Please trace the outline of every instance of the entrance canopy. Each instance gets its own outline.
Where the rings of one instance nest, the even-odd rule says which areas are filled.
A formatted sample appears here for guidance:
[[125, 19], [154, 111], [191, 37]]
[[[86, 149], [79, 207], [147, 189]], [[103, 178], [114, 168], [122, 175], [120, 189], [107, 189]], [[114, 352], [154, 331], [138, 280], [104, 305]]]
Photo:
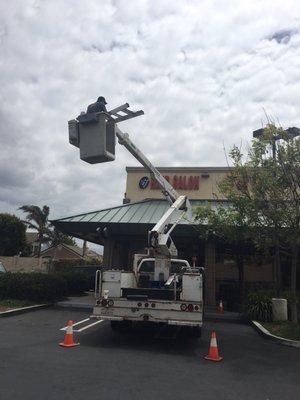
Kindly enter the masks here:
[[[145, 235], [159, 220], [169, 208], [169, 203], [165, 200], [157, 200], [151, 199], [134, 203], [130, 203], [110, 208], [78, 215], [68, 217], [52, 221], [53, 224], [61, 231], [71, 236], [92, 242], [102, 245], [107, 237], [117, 237], [122, 241], [122, 237], [128, 241], [129, 236]], [[172, 236], [178, 236], [199, 237], [195, 220], [189, 221], [183, 218], [174, 230]], [[230, 203], [224, 201], [196, 200], [191, 200], [191, 204], [194, 210], [198, 207], [210, 204], [213, 208], [219, 205], [227, 205]]]

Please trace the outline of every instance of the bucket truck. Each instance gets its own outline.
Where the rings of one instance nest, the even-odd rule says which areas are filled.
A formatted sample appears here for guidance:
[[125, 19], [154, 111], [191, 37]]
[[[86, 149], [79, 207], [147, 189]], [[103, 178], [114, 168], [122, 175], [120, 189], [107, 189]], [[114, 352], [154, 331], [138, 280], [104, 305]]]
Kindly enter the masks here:
[[[116, 135], [119, 143], [125, 147], [150, 173], [152, 178], [156, 180], [170, 206], [164, 215], [148, 233], [148, 255], [135, 255], [131, 270], [113, 269], [97, 271], [95, 283], [95, 304], [90, 319], [95, 320], [90, 326], [96, 325], [97, 321], [107, 320], [111, 321], [112, 329], [117, 329], [123, 326], [138, 322], [164, 324], [189, 327], [194, 336], [201, 336], [203, 309], [203, 268], [191, 266], [188, 261], [177, 258], [177, 250], [170, 234], [183, 218], [190, 220], [192, 215], [190, 203], [186, 195], [180, 195], [134, 144], [130, 139], [128, 134], [121, 131], [116, 123], [143, 114], [143, 111], [132, 112], [127, 103], [112, 110], [80, 115], [76, 120], [69, 121], [69, 135], [70, 143], [80, 148], [80, 155], [83, 160], [93, 163], [114, 160], [114, 148], [112, 144]], [[91, 131], [98, 139], [93, 140], [93, 145], [89, 151], [86, 140], [91, 140]], [[99, 154], [95, 154], [95, 140], [102, 141], [97, 150]], [[110, 152], [105, 148], [110, 143]], [[81, 149], [82, 142], [86, 149]]]

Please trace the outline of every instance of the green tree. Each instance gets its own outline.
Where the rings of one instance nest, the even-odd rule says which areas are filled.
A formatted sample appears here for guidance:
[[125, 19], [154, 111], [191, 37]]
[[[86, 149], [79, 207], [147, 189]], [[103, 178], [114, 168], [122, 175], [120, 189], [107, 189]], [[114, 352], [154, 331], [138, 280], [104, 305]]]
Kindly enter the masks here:
[[50, 234], [48, 218], [49, 214], [49, 207], [45, 205], [42, 209], [38, 206], [32, 205], [24, 205], [18, 209], [23, 211], [27, 214], [26, 219], [24, 222], [27, 226], [37, 231], [38, 235], [38, 245], [39, 243], [38, 249], [37, 256], [40, 257], [42, 243], [49, 242], [49, 234]]
[[245, 211], [241, 204], [239, 204], [234, 207], [224, 204], [212, 208], [211, 206], [199, 207], [196, 212], [196, 219], [199, 223], [198, 228], [200, 236], [206, 239], [221, 243], [229, 248], [237, 268], [239, 279], [239, 295], [240, 305], [242, 304], [244, 297], [244, 266], [246, 258], [254, 254], [255, 248], [252, 240], [252, 234]]
[[0, 213], [0, 256], [13, 256], [18, 254], [26, 249], [26, 237], [25, 233], [26, 231], [26, 227], [22, 221], [17, 217], [13, 215], [6, 213]]
[[283, 229], [281, 231], [280, 244], [290, 251], [292, 263], [291, 270], [291, 295], [292, 299], [291, 312], [293, 322], [297, 322], [298, 317], [297, 302], [297, 269], [299, 265], [300, 231], [300, 140], [296, 139], [289, 139], [285, 137], [285, 144], [280, 144], [277, 148], [277, 157], [276, 161], [279, 169], [279, 177], [282, 177], [282, 186], [283, 190], [281, 193], [282, 202], [281, 206], [284, 211]]
[[280, 251], [290, 255], [292, 262], [291, 283], [290, 287], [292, 320], [297, 321], [296, 283], [297, 267], [299, 260], [300, 230], [300, 141], [290, 136], [282, 129], [269, 124], [263, 133], [262, 137], [253, 141], [246, 160], [240, 148], [234, 147], [230, 153], [230, 157], [233, 163], [233, 168], [226, 178], [219, 185], [221, 193], [229, 200], [237, 216], [242, 212], [251, 238], [260, 248], [273, 249], [277, 274], [278, 290], [280, 286]]
[[55, 226], [54, 229], [49, 229], [48, 236], [50, 240], [49, 241], [50, 246], [55, 246], [61, 244], [65, 244], [74, 246], [76, 244], [75, 240], [71, 237], [58, 230]]

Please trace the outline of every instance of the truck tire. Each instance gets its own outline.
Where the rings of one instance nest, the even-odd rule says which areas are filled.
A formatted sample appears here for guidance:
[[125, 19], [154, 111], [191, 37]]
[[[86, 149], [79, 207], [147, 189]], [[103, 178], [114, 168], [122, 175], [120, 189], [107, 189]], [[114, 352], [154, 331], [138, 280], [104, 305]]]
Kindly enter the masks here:
[[196, 338], [200, 338], [202, 334], [202, 330], [201, 327], [191, 327], [190, 329], [190, 333], [192, 337]]
[[124, 333], [130, 331], [132, 327], [132, 322], [130, 321], [111, 321], [111, 329], [116, 332], [122, 332]]
[[120, 331], [121, 327], [121, 321], [110, 321], [110, 323], [112, 331]]

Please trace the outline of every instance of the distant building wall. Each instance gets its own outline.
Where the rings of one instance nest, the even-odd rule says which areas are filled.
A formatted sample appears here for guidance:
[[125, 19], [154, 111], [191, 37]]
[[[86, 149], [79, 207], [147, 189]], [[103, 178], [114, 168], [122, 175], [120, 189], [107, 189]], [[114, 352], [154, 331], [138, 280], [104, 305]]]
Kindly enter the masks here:
[[[271, 282], [275, 280], [273, 266], [271, 263], [267, 263], [259, 265], [246, 261], [244, 266], [245, 282], [253, 282], [257, 281], [262, 282]], [[216, 262], [216, 279], [220, 280], [225, 279], [230, 279], [238, 281], [238, 269], [234, 261], [228, 261], [224, 263]]]
[[41, 257], [40, 258], [32, 257], [18, 257], [20, 256], [7, 257], [1, 256], [0, 259], [7, 271], [12, 272], [43, 272], [47, 271], [47, 268], [48, 260]]

